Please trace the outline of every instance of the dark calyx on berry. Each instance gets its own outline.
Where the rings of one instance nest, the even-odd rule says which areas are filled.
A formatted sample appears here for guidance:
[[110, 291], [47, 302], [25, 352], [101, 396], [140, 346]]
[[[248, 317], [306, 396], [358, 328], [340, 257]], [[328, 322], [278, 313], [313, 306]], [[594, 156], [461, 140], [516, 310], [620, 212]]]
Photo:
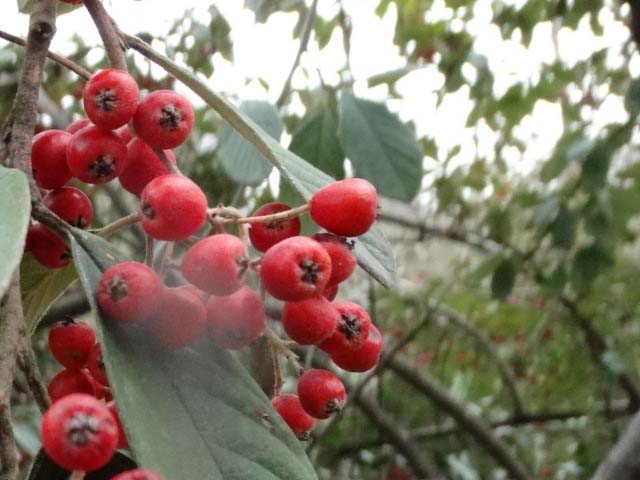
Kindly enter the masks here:
[[271, 220], [273, 221], [265, 222], [265, 226], [267, 229], [276, 230], [280, 231], [284, 229], [284, 226], [285, 220]]
[[142, 204], [141, 208], [142, 212], [145, 217], [150, 219], [154, 219], [156, 215], [155, 212], [148, 201], [144, 201]]
[[337, 328], [348, 340], [355, 338], [360, 334], [361, 328], [361, 324], [360, 320], [357, 316], [350, 314], [346, 313], [342, 313], [340, 322]]
[[343, 401], [336, 399], [334, 399], [327, 402], [326, 411], [327, 414], [330, 414], [339, 412], [342, 410], [344, 403]]
[[120, 276], [116, 275], [111, 280], [108, 284], [109, 291], [109, 295], [114, 302], [116, 302], [124, 298], [128, 295], [128, 286], [126, 280]]
[[113, 157], [110, 155], [100, 155], [96, 160], [89, 165], [89, 171], [93, 178], [102, 178], [109, 177], [114, 172], [115, 168], [115, 163]]
[[182, 114], [180, 110], [175, 106], [170, 104], [164, 106], [161, 110], [162, 116], [161, 114], [160, 123], [161, 127], [168, 130], [174, 130], [178, 128], [182, 119]]
[[100, 432], [100, 425], [98, 420], [93, 416], [82, 413], [77, 413], [68, 421], [67, 432], [69, 440], [76, 446], [81, 446], [85, 445], [91, 441], [92, 436]]
[[300, 264], [300, 268], [302, 272], [301, 276], [301, 280], [307, 283], [316, 284], [319, 278], [320, 268], [318, 264], [314, 261], [310, 259], [304, 259]]
[[109, 111], [114, 110], [117, 106], [117, 98], [114, 92], [111, 89], [107, 88], [102, 90], [95, 95], [95, 104], [98, 109], [104, 111]]

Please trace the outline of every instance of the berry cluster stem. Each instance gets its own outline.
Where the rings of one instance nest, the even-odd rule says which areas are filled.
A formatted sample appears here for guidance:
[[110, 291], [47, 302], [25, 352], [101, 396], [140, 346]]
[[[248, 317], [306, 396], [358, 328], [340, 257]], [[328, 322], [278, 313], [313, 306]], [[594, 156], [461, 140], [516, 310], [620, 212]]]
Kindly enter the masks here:
[[301, 206], [285, 211], [263, 216], [247, 217], [225, 219], [225, 223], [242, 224], [276, 222], [285, 221], [297, 217], [306, 212], [310, 209], [310, 205], [308, 203]]
[[136, 212], [121, 218], [111, 223], [100, 229], [94, 230], [91, 232], [103, 238], [107, 237], [121, 229], [127, 226], [137, 223], [141, 220], [142, 216], [140, 212]]
[[69, 479], [70, 480], [84, 480], [85, 476], [85, 472], [81, 471], [73, 471]]
[[176, 165], [170, 161], [164, 150], [160, 149], [152, 149], [156, 155], [161, 161], [167, 170], [172, 174], [182, 174]]
[[304, 369], [300, 363], [299, 363], [297, 355], [292, 351], [290, 342], [282, 340], [271, 328], [267, 326], [264, 331], [266, 336], [270, 340], [272, 347], [276, 353], [283, 355], [294, 368], [299, 375], [303, 373]]

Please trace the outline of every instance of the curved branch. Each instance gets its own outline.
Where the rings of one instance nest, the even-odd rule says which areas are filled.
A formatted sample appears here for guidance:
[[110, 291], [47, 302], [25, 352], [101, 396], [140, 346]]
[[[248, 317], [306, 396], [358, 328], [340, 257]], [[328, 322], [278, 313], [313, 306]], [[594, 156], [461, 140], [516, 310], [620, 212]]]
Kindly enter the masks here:
[[634, 480], [640, 477], [640, 457], [638, 453], [640, 450], [640, 413], [638, 413], [632, 419], [622, 437], [600, 465], [591, 480]]
[[102, 39], [110, 65], [114, 68], [127, 71], [126, 59], [124, 53], [122, 41], [113, 21], [104, 8], [100, 0], [85, 0], [84, 3], [91, 16]]

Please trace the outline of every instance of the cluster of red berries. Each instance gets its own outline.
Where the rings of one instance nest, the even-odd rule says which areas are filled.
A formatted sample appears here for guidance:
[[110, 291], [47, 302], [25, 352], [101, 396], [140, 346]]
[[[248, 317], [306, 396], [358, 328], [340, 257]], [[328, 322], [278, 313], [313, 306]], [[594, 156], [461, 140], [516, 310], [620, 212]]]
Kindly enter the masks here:
[[[152, 92], [139, 101], [139, 90], [134, 78], [122, 70], [108, 69], [94, 74], [83, 88], [83, 103], [88, 119], [76, 120], [64, 130], [47, 130], [35, 136], [32, 143], [31, 160], [34, 179], [39, 187], [49, 191], [44, 198], [44, 205], [74, 227], [86, 228], [90, 225], [93, 214], [91, 203], [84, 193], [75, 188], [64, 186], [73, 178], [89, 184], [101, 184], [118, 177], [123, 189], [141, 197], [142, 228], [150, 235], [165, 240], [183, 240], [198, 230], [204, 222], [206, 214], [206, 198], [197, 185], [187, 178], [177, 175], [170, 175], [168, 165], [177, 163], [171, 149], [181, 145], [188, 137], [193, 127], [194, 115], [191, 105], [184, 97], [172, 91], [163, 90]], [[62, 239], [42, 225], [37, 223], [30, 226], [25, 247], [41, 264], [49, 268], [62, 268], [70, 262], [70, 252]]]

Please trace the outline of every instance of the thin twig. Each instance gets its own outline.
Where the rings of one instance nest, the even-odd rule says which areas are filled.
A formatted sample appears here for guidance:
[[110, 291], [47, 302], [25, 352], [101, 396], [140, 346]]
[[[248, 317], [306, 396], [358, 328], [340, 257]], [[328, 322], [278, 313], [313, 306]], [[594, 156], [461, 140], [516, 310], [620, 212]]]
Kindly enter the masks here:
[[295, 59], [283, 86], [282, 90], [277, 100], [276, 104], [278, 107], [282, 107], [290, 92], [292, 78], [299, 64], [302, 55], [307, 48], [311, 33], [316, 14], [318, 0], [313, 0], [305, 18], [304, 24], [300, 39], [300, 44]]
[[226, 218], [223, 223], [234, 224], [269, 223], [282, 222], [299, 216], [310, 209], [310, 204], [304, 204], [304, 205], [285, 211], [263, 216], [232, 218]]
[[158, 274], [161, 279], [164, 279], [167, 268], [171, 261], [173, 255], [175, 244], [174, 242], [167, 242], [165, 246], [158, 270]]
[[169, 173], [174, 174], [181, 174], [181, 173], [176, 164], [170, 161], [169, 157], [166, 154], [164, 150], [160, 149], [153, 149], [154, 152], [163, 164]]
[[154, 253], [154, 238], [148, 235], [147, 234], [145, 244], [145, 258], [144, 263], [150, 267], [153, 267]]
[[38, 367], [35, 355], [29, 339], [26, 336], [23, 340], [23, 345], [18, 355], [18, 365], [25, 377], [30, 390], [41, 412], [45, 412], [52, 403], [47, 390], [43, 382], [42, 376]]
[[120, 37], [111, 18], [106, 11], [100, 0], [85, 0], [84, 3], [91, 16], [102, 39], [111, 67], [117, 69], [127, 71], [127, 65]]
[[99, 229], [94, 230], [91, 232], [104, 238], [112, 234], [125, 227], [139, 222], [142, 218], [142, 214], [139, 212], [135, 212], [119, 219]]
[[[92, 76], [91, 72], [75, 62], [67, 58], [47, 50], [47, 57], [70, 70], [87, 81]], [[25, 47], [27, 42], [21, 38], [4, 31], [0, 30], [0, 38], [15, 44]]]

